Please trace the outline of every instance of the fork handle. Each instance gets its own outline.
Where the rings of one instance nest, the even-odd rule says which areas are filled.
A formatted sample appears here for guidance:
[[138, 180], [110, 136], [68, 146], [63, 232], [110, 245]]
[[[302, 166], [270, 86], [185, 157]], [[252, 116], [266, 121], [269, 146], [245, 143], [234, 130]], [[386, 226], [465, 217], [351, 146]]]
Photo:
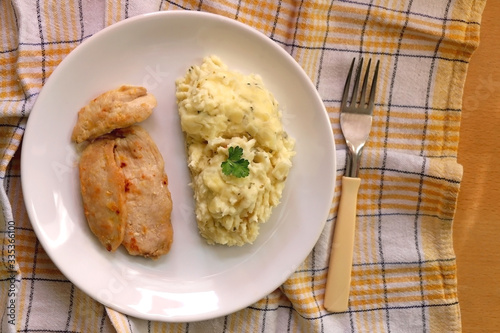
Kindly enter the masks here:
[[340, 312], [347, 311], [351, 278], [353, 252], [355, 228], [357, 200], [358, 191], [360, 184], [360, 178], [344, 177], [342, 179], [342, 185], [340, 201], [334, 232], [330, 256], [327, 278], [324, 302], [325, 309], [331, 312]]

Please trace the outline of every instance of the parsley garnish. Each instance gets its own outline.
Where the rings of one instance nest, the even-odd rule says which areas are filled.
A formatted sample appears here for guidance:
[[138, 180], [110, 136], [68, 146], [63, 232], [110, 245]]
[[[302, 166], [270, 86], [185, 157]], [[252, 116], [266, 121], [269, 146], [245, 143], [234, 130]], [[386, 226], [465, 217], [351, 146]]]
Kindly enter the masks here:
[[238, 146], [235, 147], [229, 147], [229, 155], [227, 160], [221, 163], [222, 172], [226, 175], [232, 175], [238, 178], [243, 178], [249, 175], [249, 167], [248, 169], [249, 161], [242, 158], [243, 153], [243, 149]]

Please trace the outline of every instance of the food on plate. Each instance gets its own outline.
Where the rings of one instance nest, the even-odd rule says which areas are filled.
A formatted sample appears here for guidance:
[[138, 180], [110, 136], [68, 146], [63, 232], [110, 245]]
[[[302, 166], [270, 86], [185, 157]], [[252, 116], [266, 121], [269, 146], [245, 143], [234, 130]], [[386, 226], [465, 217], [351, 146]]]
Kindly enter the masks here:
[[173, 231], [170, 219], [172, 208], [171, 194], [168, 188], [168, 177], [164, 170], [164, 161], [157, 147], [146, 130], [137, 125], [126, 128], [114, 130], [113, 134], [116, 138], [115, 159], [125, 178], [124, 188], [127, 217], [123, 242], [124, 246], [131, 255], [138, 255], [155, 258], [169, 251], [173, 240]]
[[81, 156], [79, 168], [80, 174], [80, 180], [84, 211], [87, 221], [91, 230], [108, 251], [113, 251], [120, 246], [123, 240], [127, 217], [127, 213], [125, 203], [125, 193], [123, 190], [125, 179], [123, 174], [116, 162], [114, 154], [115, 143], [113, 139], [105, 138], [94, 142], [86, 147]]
[[137, 86], [124, 85], [118, 88], [108, 91], [100, 95], [83, 108], [78, 113], [78, 119], [72, 133], [72, 140], [77, 143], [94, 139], [111, 131], [118, 128], [124, 128], [147, 119], [151, 114], [153, 109], [157, 104], [155, 97], [147, 92], [146, 88]]
[[80, 145], [81, 153], [79, 167], [81, 192], [85, 216], [92, 232], [108, 251], [115, 251], [121, 244], [132, 255], [156, 258], [169, 252], [173, 239], [173, 231], [171, 220], [172, 202], [163, 158], [156, 145], [146, 130], [135, 124], [148, 118], [156, 104], [156, 99], [141, 86], [125, 86], [103, 93], [79, 111], [77, 122], [73, 130], [72, 140]]
[[247, 75], [231, 70], [216, 56], [205, 57], [200, 66], [191, 66], [185, 76], [176, 80], [176, 95], [181, 126], [184, 133], [196, 207], [196, 215], [199, 232], [209, 244], [242, 245], [254, 242], [259, 233], [259, 226], [270, 218], [272, 209], [279, 204], [286, 179], [292, 164], [294, 141], [283, 128], [279, 106], [272, 94], [266, 89], [260, 76], [252, 74]]
[[137, 125], [116, 130], [89, 143], [83, 150], [80, 160], [80, 181], [85, 215], [91, 230], [108, 251], [114, 251], [121, 243], [130, 254], [153, 258], [166, 254], [170, 249], [173, 239], [173, 231], [170, 218], [172, 209], [171, 195], [168, 186], [168, 177], [164, 170], [164, 161], [157, 147], [146, 130]]

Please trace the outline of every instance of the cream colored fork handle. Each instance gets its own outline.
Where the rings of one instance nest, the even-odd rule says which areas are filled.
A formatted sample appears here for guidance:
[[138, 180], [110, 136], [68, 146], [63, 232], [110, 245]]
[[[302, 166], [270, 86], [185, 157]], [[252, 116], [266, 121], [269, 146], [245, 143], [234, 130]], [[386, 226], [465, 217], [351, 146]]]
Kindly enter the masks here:
[[325, 309], [331, 312], [342, 312], [348, 310], [348, 301], [350, 288], [352, 264], [357, 200], [358, 191], [360, 184], [360, 178], [344, 177], [342, 179], [342, 187], [339, 207], [334, 232], [329, 264], [324, 302]]

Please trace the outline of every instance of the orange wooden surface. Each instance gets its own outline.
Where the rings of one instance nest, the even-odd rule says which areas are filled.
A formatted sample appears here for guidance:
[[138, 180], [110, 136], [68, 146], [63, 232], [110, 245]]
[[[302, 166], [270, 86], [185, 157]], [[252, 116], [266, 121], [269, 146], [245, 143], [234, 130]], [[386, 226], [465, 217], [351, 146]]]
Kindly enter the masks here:
[[500, 332], [500, 0], [488, 0], [483, 15], [480, 34], [480, 46], [474, 54], [470, 63], [464, 94], [458, 160], [464, 167], [464, 172], [454, 225], [454, 247], [457, 258], [458, 274], [458, 293], [462, 317], [463, 332]]

